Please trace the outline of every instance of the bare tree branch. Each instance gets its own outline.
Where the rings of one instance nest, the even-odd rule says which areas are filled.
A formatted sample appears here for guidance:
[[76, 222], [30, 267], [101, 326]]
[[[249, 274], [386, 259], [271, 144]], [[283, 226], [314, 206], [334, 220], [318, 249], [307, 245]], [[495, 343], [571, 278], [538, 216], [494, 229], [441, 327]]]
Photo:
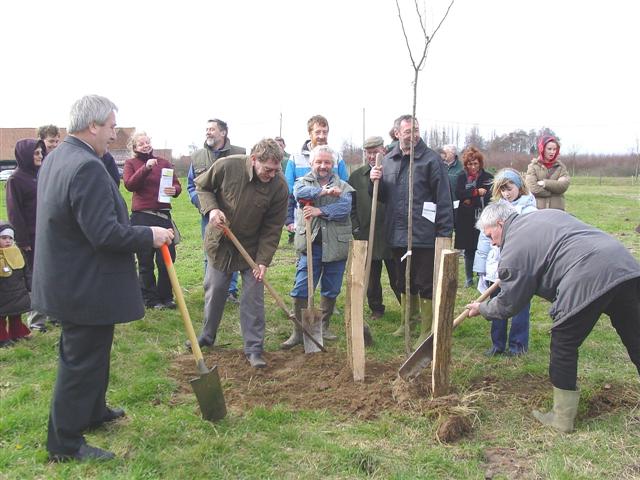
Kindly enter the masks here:
[[406, 32], [401, 14], [400, 6], [399, 5], [398, 0], [395, 0], [396, 5], [398, 13], [398, 17], [399, 17], [403, 33], [407, 47], [411, 62], [414, 69], [416, 68], [416, 64], [413, 57], [412, 52]]
[[414, 0], [416, 11], [419, 21], [422, 30], [426, 41], [428, 42], [429, 40], [423, 20], [422, 16], [419, 9], [418, 0]]

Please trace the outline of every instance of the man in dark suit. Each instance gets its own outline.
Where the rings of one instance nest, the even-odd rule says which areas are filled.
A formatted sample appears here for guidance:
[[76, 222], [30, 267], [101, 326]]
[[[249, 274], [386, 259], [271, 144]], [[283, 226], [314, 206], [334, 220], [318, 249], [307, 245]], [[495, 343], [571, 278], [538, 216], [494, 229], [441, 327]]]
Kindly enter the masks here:
[[144, 317], [144, 307], [138, 285], [133, 252], [153, 246], [157, 248], [171, 241], [174, 233], [161, 227], [130, 226], [125, 202], [101, 160], [109, 144], [115, 140], [115, 105], [106, 98], [94, 95], [83, 97], [72, 106], [68, 137], [47, 157], [46, 168], [41, 168], [38, 184], [38, 214], [36, 222], [36, 253], [33, 280], [32, 307], [59, 320], [61, 327], [59, 366], [49, 417], [47, 448], [51, 459], [57, 461], [73, 459], [82, 461], [92, 459], [106, 460], [114, 457], [113, 453], [88, 445], [83, 436], [83, 430], [97, 427], [124, 415], [123, 409], [110, 409], [106, 404], [111, 349], [115, 324], [127, 322]]

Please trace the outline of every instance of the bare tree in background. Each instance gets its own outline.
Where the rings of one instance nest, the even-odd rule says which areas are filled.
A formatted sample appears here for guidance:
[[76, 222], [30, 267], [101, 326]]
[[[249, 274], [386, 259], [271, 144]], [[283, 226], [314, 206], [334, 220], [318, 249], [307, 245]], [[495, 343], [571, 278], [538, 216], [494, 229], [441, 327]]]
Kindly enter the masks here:
[[[399, 4], [399, 0], [395, 0], [399, 18], [412, 66], [414, 71], [413, 90], [412, 121], [412, 132], [415, 132], [415, 126], [418, 80], [420, 71], [424, 68], [427, 56], [428, 48], [438, 30], [439, 30], [447, 16], [455, 0], [452, 0], [442, 18], [430, 36], [427, 32], [424, 20], [418, 4], [418, 0], [414, 0], [415, 10], [422, 34], [422, 38], [421, 55], [417, 61], [410, 44]], [[408, 227], [406, 265], [405, 276], [405, 289], [407, 292], [410, 287], [411, 257], [410, 253], [412, 248], [413, 176], [414, 154], [414, 143], [412, 140], [410, 150], [409, 172], [408, 187]], [[411, 352], [410, 343], [410, 329], [409, 325], [410, 307], [410, 301], [406, 301], [404, 306], [405, 332], [405, 350], [408, 356]]]

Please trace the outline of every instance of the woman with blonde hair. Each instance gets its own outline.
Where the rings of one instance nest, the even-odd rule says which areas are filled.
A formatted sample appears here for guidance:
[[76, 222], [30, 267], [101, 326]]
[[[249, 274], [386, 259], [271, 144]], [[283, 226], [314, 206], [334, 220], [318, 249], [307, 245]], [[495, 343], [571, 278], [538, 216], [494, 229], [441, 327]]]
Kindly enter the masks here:
[[[131, 225], [152, 226], [158, 226], [175, 230], [171, 215], [171, 204], [160, 195], [160, 182], [163, 169], [173, 169], [172, 164], [167, 160], [154, 155], [150, 137], [144, 132], [137, 132], [131, 137], [129, 144], [134, 156], [125, 162], [123, 176], [123, 181], [126, 189], [132, 192]], [[167, 308], [175, 309], [176, 305], [174, 301], [169, 276], [159, 251], [153, 248], [137, 252], [139, 281], [144, 302], [148, 308], [163, 309]], [[166, 197], [177, 197], [181, 192], [181, 185], [174, 171], [171, 186], [165, 186], [162, 193]], [[168, 246], [172, 259], [176, 257], [175, 240]], [[154, 270], [154, 259], [158, 271], [157, 282]]]

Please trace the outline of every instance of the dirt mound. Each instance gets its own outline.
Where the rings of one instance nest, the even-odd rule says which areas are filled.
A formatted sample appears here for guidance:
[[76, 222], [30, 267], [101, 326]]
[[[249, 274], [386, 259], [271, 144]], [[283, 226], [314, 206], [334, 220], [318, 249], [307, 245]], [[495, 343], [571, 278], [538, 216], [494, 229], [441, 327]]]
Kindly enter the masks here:
[[583, 418], [592, 418], [627, 407], [634, 408], [640, 404], [640, 396], [638, 392], [622, 385], [614, 384], [604, 384], [601, 389], [595, 392], [586, 402], [587, 408]]
[[[207, 366], [218, 365], [228, 410], [239, 413], [258, 406], [268, 408], [278, 405], [283, 405], [292, 410], [327, 410], [337, 414], [343, 414], [363, 419], [371, 419], [390, 411], [421, 413], [431, 410], [444, 409], [458, 403], [457, 396], [450, 396], [430, 401], [430, 377], [428, 372], [409, 384], [396, 377], [401, 360], [384, 363], [368, 360], [366, 364], [366, 374], [364, 382], [354, 382], [344, 352], [330, 352], [305, 355], [302, 350], [265, 352], [264, 357], [268, 364], [267, 368], [258, 370], [250, 367], [243, 353], [237, 350], [215, 349], [204, 354]], [[177, 356], [171, 368], [171, 375], [179, 381], [179, 389], [174, 396], [173, 403], [180, 403], [182, 395], [193, 393], [188, 382], [195, 376], [195, 367], [193, 359], [189, 354]]]

